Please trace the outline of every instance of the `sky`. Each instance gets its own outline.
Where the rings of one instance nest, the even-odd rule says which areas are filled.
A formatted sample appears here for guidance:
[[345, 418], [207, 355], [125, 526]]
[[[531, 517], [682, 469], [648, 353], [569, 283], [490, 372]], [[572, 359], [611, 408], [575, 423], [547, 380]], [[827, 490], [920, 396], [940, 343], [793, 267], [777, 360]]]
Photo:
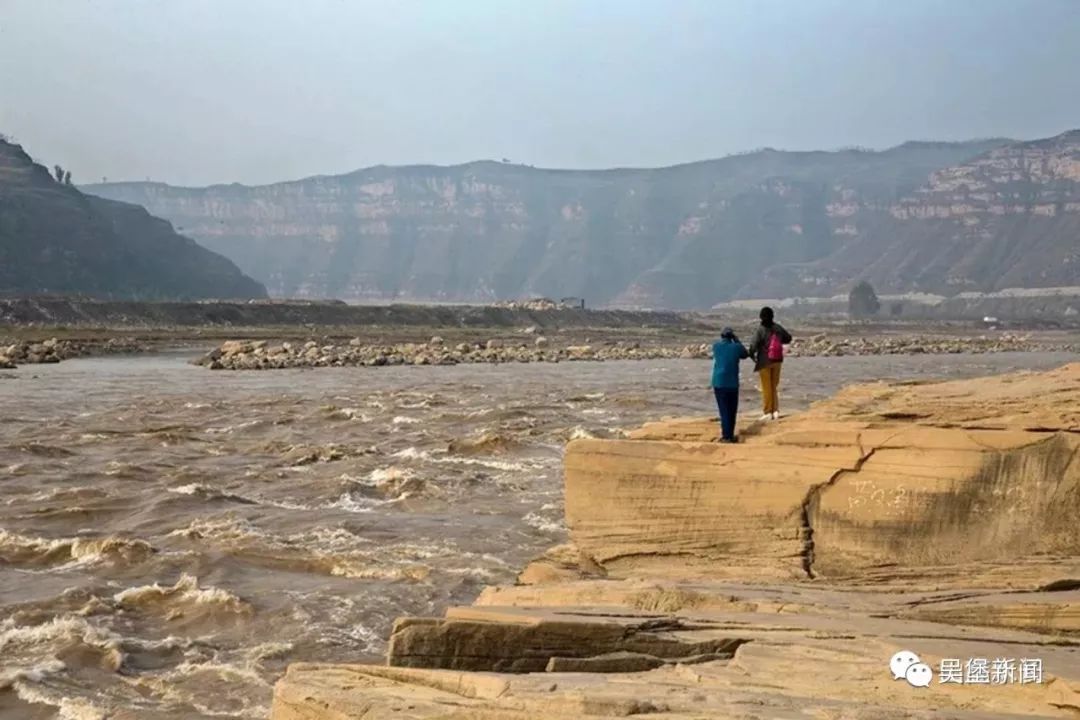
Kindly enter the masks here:
[[592, 168], [671, 165], [763, 147], [797, 150], [857, 146], [885, 148], [913, 139], [957, 140], [984, 137], [1039, 138], [1080, 126], [1080, 0], [0, 0], [0, 132], [20, 142], [39, 162], [69, 167], [76, 183], [148, 179], [184, 185], [239, 182], [261, 184], [382, 164], [452, 164], [481, 159], [509, 160], [543, 167]]

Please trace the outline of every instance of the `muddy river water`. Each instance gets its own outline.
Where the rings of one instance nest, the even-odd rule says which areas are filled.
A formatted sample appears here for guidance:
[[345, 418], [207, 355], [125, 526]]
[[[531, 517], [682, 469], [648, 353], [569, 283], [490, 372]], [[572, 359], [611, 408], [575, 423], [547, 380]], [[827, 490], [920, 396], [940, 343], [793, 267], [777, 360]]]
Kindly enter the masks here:
[[[708, 362], [694, 360], [520, 365], [214, 372], [188, 364], [191, 352], [81, 360], [0, 372], [0, 716], [3, 720], [139, 718], [267, 718], [272, 684], [290, 661], [368, 661], [381, 652], [392, 620], [402, 614], [438, 614], [449, 604], [470, 602], [485, 584], [510, 582], [526, 560], [564, 539], [560, 464], [563, 445], [572, 437], [617, 437], [623, 430], [664, 415], [712, 414]], [[1040, 353], [1002, 355], [808, 358], [788, 361], [782, 387], [783, 409], [796, 410], [850, 382], [879, 378], [955, 377], [1058, 366], [1076, 355]], [[757, 417], [759, 396], [744, 369], [743, 412]]]

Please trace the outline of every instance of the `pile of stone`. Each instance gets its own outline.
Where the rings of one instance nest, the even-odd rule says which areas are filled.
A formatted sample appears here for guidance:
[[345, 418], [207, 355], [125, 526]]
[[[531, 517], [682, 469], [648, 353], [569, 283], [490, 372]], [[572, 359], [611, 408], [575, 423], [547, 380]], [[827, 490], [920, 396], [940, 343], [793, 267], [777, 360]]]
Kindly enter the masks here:
[[316, 342], [270, 344], [266, 341], [228, 341], [195, 362], [213, 369], [276, 369], [306, 367], [380, 366], [401, 365], [437, 365], [626, 360], [656, 359], [686, 357], [707, 357], [708, 346], [688, 346], [684, 348], [645, 346], [635, 342], [619, 342], [601, 346], [585, 345], [570, 345], [555, 347], [546, 337], [538, 335], [529, 342], [511, 342], [495, 339], [482, 343], [460, 343], [452, 346], [436, 335], [427, 343], [404, 343], [389, 345], [367, 344], [356, 338], [345, 344], [320, 344]]
[[517, 310], [529, 310], [533, 311], [552, 310], [560, 308], [560, 304], [553, 300], [548, 298], [534, 298], [528, 300], [500, 301], [493, 304], [494, 307], [507, 308]]
[[788, 354], [797, 357], [829, 357], [855, 355], [889, 355], [987, 353], [1044, 349], [1036, 346], [1028, 336], [1005, 334], [999, 336], [959, 337], [950, 338], [930, 337], [830, 338], [822, 334], [804, 339], [797, 337], [788, 350]]
[[21, 341], [5, 346], [0, 344], [0, 369], [13, 369], [20, 365], [57, 363], [66, 359], [96, 354], [110, 354], [140, 351], [142, 347], [136, 340], [122, 338], [113, 338], [101, 341], [60, 340], [53, 338], [43, 341]]
[[[528, 342], [493, 339], [483, 343], [460, 343], [453, 346], [437, 336], [426, 343], [370, 344], [356, 338], [344, 344], [309, 342], [271, 344], [266, 341], [229, 341], [194, 362], [212, 369], [275, 369], [311, 367], [414, 365], [454, 365], [458, 364], [675, 359], [711, 359], [711, 344], [664, 345], [622, 341], [596, 345], [589, 344], [556, 346], [542, 335], [536, 335]], [[1011, 336], [945, 339], [939, 338], [830, 338], [823, 335], [794, 341], [787, 350], [791, 357], [870, 355], [979, 353], [1046, 349], [1021, 336]]]

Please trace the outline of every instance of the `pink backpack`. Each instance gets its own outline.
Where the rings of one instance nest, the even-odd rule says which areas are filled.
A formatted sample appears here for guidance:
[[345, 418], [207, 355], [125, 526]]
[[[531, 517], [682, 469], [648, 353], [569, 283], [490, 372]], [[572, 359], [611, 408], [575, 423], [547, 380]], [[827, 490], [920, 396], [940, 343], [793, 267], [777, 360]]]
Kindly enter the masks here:
[[767, 343], [766, 354], [767, 359], [771, 362], [777, 362], [782, 361], [784, 356], [783, 345], [780, 335], [775, 331], [770, 333]]

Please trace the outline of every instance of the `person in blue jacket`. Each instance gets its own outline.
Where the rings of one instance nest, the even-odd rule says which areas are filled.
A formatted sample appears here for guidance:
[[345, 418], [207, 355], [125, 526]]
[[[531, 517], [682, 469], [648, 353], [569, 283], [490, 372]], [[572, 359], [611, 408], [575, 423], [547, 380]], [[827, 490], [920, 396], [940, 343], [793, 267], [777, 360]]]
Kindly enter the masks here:
[[719, 411], [721, 426], [721, 442], [732, 443], [737, 442], [735, 431], [739, 394], [739, 361], [749, 357], [749, 353], [736, 336], [731, 327], [724, 327], [720, 340], [713, 344], [713, 359], [712, 386]]

